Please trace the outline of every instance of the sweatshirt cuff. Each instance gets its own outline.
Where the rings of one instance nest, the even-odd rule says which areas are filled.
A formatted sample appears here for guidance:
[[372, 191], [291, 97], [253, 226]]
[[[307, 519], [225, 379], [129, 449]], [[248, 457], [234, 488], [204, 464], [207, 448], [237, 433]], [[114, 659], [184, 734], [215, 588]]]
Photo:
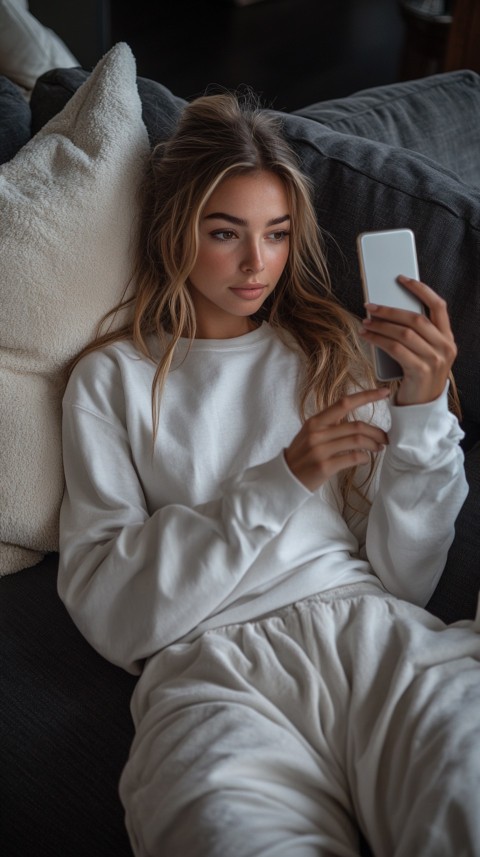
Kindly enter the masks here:
[[448, 397], [449, 381], [438, 398], [429, 403], [412, 405], [398, 406], [390, 401], [391, 425], [389, 432], [389, 448], [395, 456], [399, 455], [410, 463], [416, 463], [425, 466], [443, 454], [446, 449], [458, 444], [464, 436], [457, 419], [448, 409]]

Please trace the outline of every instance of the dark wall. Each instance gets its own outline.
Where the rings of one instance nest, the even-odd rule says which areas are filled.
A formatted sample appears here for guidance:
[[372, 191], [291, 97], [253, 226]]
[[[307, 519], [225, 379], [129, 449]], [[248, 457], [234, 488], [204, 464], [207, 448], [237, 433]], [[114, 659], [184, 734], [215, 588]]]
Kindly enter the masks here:
[[61, 0], [30, 0], [30, 10], [44, 24], [58, 32], [84, 68], [90, 69], [111, 45], [119, 41], [128, 41], [136, 58], [138, 74], [162, 82], [176, 94], [188, 99], [202, 93], [211, 84], [233, 88], [241, 84], [252, 86], [270, 104], [278, 109], [292, 110], [320, 100], [344, 96], [367, 87], [391, 83], [398, 79], [404, 35], [404, 25], [398, 0], [265, 0], [242, 6], [231, 0], [124, 0], [83, 0], [76, 2]]
[[42, 24], [54, 30], [67, 46], [84, 68], [92, 68], [109, 47], [111, 43], [110, 28], [110, 0], [81, 0], [77, 3], [70, 0], [29, 0], [29, 10]]

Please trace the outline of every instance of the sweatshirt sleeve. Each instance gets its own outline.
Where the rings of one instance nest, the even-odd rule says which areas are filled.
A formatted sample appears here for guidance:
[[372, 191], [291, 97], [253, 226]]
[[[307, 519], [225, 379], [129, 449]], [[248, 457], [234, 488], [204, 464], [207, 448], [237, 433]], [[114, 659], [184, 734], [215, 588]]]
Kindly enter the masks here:
[[78, 629], [104, 657], [131, 672], [138, 673], [145, 658], [190, 632], [226, 599], [263, 548], [283, 527], [288, 519], [311, 495], [290, 473], [282, 454], [223, 482], [218, 499], [193, 508], [175, 504], [148, 511], [122, 417], [108, 412], [108, 418], [64, 399], [63, 446], [66, 485], [60, 520], [60, 555], [58, 591]]
[[374, 571], [388, 591], [401, 598], [423, 606], [429, 601], [444, 568], [448, 551], [454, 537], [454, 523], [468, 492], [463, 463], [463, 453], [459, 443], [464, 435], [456, 418], [448, 409], [447, 388], [436, 401], [427, 404], [400, 407], [390, 403], [391, 424], [388, 432], [389, 442], [380, 462], [372, 489], [373, 500], [368, 519], [364, 549]]

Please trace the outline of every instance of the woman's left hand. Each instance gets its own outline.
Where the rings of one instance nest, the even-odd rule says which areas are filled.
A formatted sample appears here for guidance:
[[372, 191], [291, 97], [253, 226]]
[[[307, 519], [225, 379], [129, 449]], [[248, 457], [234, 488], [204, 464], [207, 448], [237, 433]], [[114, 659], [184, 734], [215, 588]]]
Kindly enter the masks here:
[[443, 391], [453, 363], [457, 355], [457, 351], [450, 324], [446, 302], [430, 288], [417, 280], [399, 276], [398, 281], [422, 301], [429, 311], [429, 318], [425, 315], [389, 307], [365, 304], [370, 317], [364, 320], [361, 334], [365, 340], [386, 352], [402, 366], [404, 375], [396, 395], [396, 405], [410, 405], [426, 403], [438, 398]]

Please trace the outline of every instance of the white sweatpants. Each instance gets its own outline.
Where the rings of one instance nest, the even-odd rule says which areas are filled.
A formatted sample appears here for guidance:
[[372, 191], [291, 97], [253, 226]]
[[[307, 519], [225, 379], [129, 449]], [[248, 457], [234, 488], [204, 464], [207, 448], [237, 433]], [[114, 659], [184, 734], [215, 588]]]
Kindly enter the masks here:
[[149, 661], [131, 704], [137, 733], [119, 786], [134, 854], [152, 857], [301, 857], [359, 854], [358, 827], [362, 830], [376, 857], [469, 857], [480, 854], [480, 636], [478, 624], [466, 622], [448, 627], [425, 611], [364, 585], [344, 587], [297, 603], [259, 620], [208, 632], [192, 643], [174, 645]]

